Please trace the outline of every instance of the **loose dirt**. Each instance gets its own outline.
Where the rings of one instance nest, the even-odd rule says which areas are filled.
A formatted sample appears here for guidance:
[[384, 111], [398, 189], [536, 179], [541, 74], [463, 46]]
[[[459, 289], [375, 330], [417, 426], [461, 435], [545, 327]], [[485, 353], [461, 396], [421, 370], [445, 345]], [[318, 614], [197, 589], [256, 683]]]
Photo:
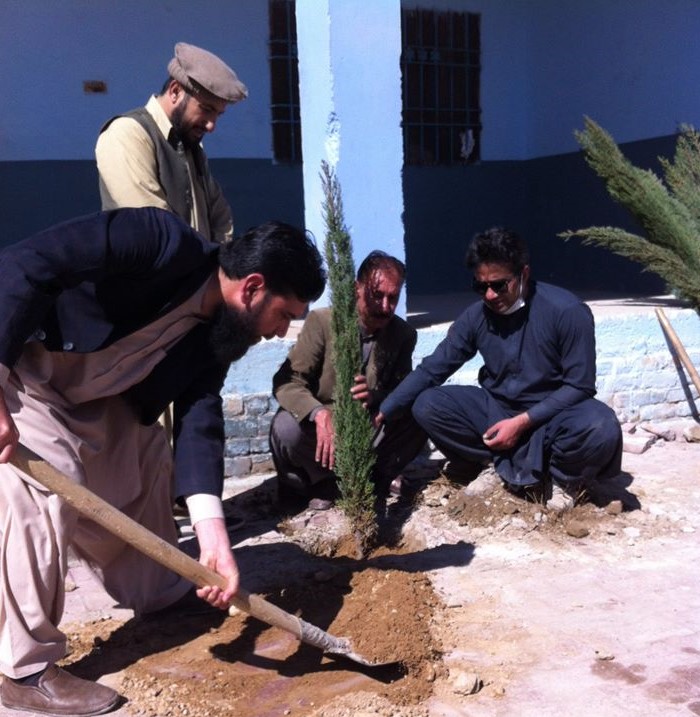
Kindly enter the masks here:
[[[127, 701], [118, 713], [132, 716], [245, 717], [309, 716], [338, 717], [438, 717], [511, 715], [700, 715], [699, 583], [697, 576], [700, 483], [699, 444], [659, 442], [642, 455], [625, 454], [623, 474], [563, 516], [504, 490], [497, 481], [479, 495], [466, 495], [459, 475], [432, 479], [413, 503], [393, 500], [381, 528], [385, 544], [361, 561], [355, 558], [346, 537], [347, 527], [338, 511], [279, 515], [272, 479], [237, 491], [226, 502], [232, 527], [244, 516], [245, 524], [231, 531], [245, 587], [335, 636], [349, 637], [356, 652], [371, 660], [396, 661], [386, 667], [363, 667], [341, 658], [333, 658], [243, 614], [195, 616], [153, 620], [107, 618], [66, 625], [71, 651], [64, 663], [76, 674], [106, 682], [121, 691]], [[440, 465], [429, 458], [413, 466], [414, 477], [434, 477]]]
[[[88, 677], [95, 660], [102, 670], [117, 658], [123, 666], [120, 689], [130, 700], [130, 713], [158, 717], [169, 715], [258, 717], [262, 715], [306, 714], [348, 692], [363, 691], [392, 705], [416, 705], [429, 696], [439, 655], [434, 648], [430, 628], [437, 602], [428, 579], [422, 575], [368, 568], [354, 575], [339, 570], [335, 576], [288, 587], [266, 597], [281, 607], [339, 636], [351, 636], [354, 651], [373, 660], [400, 660], [388, 666], [367, 668], [325, 657], [315, 648], [299, 644], [293, 637], [277, 629], [267, 628], [241, 614], [225, 618], [180, 618], [175, 622], [134, 620], [121, 625], [111, 621], [89, 624], [72, 633], [72, 672]], [[416, 611], [403, 616], [404, 605]]]

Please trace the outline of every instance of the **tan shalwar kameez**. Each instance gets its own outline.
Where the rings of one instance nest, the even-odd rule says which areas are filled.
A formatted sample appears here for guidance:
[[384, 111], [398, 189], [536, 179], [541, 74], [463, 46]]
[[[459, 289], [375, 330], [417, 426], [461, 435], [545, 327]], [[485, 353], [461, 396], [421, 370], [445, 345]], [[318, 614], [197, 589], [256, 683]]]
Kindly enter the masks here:
[[[172, 454], [160, 425], [142, 426], [121, 393], [146, 377], [174, 343], [205, 318], [201, 311], [206, 282], [190, 299], [159, 320], [97, 353], [47, 352], [40, 343], [29, 343], [6, 381], [2, 381], [6, 402], [20, 433], [20, 440], [50, 463], [173, 545], [178, 542], [171, 510]], [[180, 598], [191, 584], [142, 555], [90, 521], [78, 518], [76, 511], [14, 467], [5, 463], [0, 470], [0, 671], [16, 679], [34, 673], [65, 656], [65, 637], [58, 628], [63, 611], [68, 545], [91, 566], [111, 596], [121, 604], [142, 613], [159, 609]]]
[[[96, 144], [95, 153], [99, 176], [99, 185], [103, 211], [126, 207], [144, 207], [151, 206], [173, 211], [159, 178], [155, 150], [146, 130], [132, 117], [118, 117], [100, 134]], [[233, 222], [231, 210], [218, 183], [211, 176], [205, 191], [199, 180], [192, 151], [185, 150], [184, 155], [187, 163], [193, 207], [189, 221], [194, 230], [213, 241], [222, 242], [231, 240], [233, 235]], [[156, 96], [151, 96], [145, 107], [155, 122], [163, 136], [167, 139], [173, 130], [172, 124]]]

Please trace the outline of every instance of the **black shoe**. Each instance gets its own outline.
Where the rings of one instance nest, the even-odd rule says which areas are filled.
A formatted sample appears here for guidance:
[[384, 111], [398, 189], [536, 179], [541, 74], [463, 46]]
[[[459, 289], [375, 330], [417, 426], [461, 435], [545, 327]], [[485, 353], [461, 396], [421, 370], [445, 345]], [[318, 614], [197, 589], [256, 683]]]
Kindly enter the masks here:
[[333, 508], [335, 504], [333, 500], [322, 498], [312, 498], [308, 504], [308, 509], [318, 511], [325, 511]]
[[440, 472], [441, 476], [448, 480], [449, 482], [467, 486], [475, 481], [486, 467], [490, 465], [490, 461], [486, 460], [480, 461], [469, 461], [465, 459], [454, 459], [446, 462]]
[[413, 500], [426, 485], [426, 481], [419, 477], [409, 477], [399, 473], [391, 482], [389, 486], [389, 495], [406, 500]]
[[546, 499], [544, 485], [540, 482], [527, 485], [515, 485], [504, 481], [503, 484], [506, 490], [513, 495], [528, 502], [544, 505]]
[[300, 495], [308, 495], [311, 484], [307, 477], [294, 472], [288, 471], [283, 473], [278, 473], [276, 477], [278, 490], [280, 494], [291, 492]]

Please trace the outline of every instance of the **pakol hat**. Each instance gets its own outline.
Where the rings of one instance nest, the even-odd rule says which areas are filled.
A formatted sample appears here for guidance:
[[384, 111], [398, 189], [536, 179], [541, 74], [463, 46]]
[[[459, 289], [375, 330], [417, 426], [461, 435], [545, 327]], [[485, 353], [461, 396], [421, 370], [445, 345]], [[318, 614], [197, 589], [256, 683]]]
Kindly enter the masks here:
[[247, 88], [238, 78], [235, 72], [216, 56], [208, 51], [187, 43], [179, 42], [174, 47], [175, 57], [168, 63], [168, 71], [171, 77], [176, 80], [192, 95], [196, 95], [204, 90], [229, 103], [234, 103], [246, 98], [248, 94]]

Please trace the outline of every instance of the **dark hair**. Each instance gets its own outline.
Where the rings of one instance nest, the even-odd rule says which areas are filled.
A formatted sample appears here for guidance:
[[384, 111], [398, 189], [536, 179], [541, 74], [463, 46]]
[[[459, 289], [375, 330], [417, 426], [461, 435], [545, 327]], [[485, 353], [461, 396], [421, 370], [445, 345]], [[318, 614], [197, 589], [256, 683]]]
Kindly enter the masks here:
[[174, 78], [170, 76], [169, 75], [167, 79], [164, 83], [159, 94], [164, 95], [167, 91], [170, 84], [174, 79]]
[[217, 97], [204, 88], [199, 86], [190, 78], [190, 86], [186, 86], [179, 80], [171, 76], [169, 76], [162, 86], [159, 96], [165, 95], [170, 85], [174, 81], [178, 83], [187, 97], [200, 97], [203, 93], [207, 93], [215, 97]]
[[362, 262], [357, 272], [357, 280], [364, 283], [377, 269], [393, 269], [399, 274], [402, 284], [405, 278], [405, 264], [398, 259], [380, 250], [372, 250], [365, 258]]
[[229, 279], [240, 279], [254, 273], [262, 274], [271, 293], [283, 296], [294, 296], [301, 301], [308, 302], [318, 299], [324, 290], [326, 277], [322, 258], [311, 237], [301, 230], [285, 223], [270, 221], [250, 229], [241, 236], [223, 244], [219, 251], [219, 265]]
[[519, 274], [529, 262], [529, 253], [525, 243], [518, 234], [513, 231], [500, 227], [494, 227], [474, 236], [466, 254], [466, 266], [472, 270], [482, 263], [497, 263], [509, 265], [515, 274]]

